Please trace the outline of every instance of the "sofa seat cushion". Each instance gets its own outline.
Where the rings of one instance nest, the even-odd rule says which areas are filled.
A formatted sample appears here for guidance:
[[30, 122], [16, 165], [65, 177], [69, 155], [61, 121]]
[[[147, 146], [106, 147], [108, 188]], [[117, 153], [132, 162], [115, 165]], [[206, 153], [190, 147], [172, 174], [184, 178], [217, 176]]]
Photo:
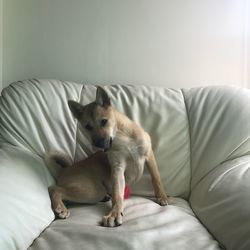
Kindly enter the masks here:
[[172, 250], [180, 249], [205, 250], [220, 249], [218, 244], [199, 221], [195, 216], [187, 202], [180, 198], [171, 198], [171, 204], [166, 207], [162, 207], [148, 199], [135, 196], [125, 200], [124, 222], [121, 227], [111, 228], [100, 227], [98, 224], [104, 214], [108, 212], [110, 208], [110, 203], [101, 203], [97, 205], [74, 205], [70, 207], [71, 216], [65, 220], [56, 220], [34, 241], [29, 250], [80, 249], [103, 249], [107, 250], [112, 249], [116, 250], [129, 249], [174, 249]]

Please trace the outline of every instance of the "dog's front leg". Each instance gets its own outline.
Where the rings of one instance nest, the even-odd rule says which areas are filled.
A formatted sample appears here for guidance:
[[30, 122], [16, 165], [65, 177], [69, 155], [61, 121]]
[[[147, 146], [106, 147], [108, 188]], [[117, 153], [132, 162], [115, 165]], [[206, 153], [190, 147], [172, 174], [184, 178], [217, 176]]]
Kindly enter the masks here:
[[112, 180], [112, 208], [109, 214], [108, 215], [103, 217], [103, 226], [110, 227], [120, 226], [122, 224], [123, 210], [123, 198], [124, 194], [125, 182], [124, 171], [125, 169], [123, 164], [118, 164], [120, 165], [112, 166], [111, 174]]
[[167, 197], [162, 183], [161, 180], [157, 163], [152, 149], [151, 149], [146, 162], [150, 173], [151, 174], [152, 182], [156, 198], [156, 202], [162, 206], [164, 206], [168, 204]]

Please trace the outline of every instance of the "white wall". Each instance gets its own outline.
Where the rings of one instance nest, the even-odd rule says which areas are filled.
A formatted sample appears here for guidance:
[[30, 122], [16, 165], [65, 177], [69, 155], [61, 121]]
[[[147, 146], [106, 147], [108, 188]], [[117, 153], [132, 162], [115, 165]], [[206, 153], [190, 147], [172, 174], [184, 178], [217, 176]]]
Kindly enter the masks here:
[[55, 78], [92, 83], [124, 83], [164, 85], [170, 87], [188, 87], [206, 84], [227, 84], [250, 85], [248, 65], [250, 56], [247, 50], [250, 41], [246, 39], [246, 35], [250, 28], [245, 25], [249, 22], [246, 17], [246, 5], [249, 0], [146, 0], [49, 0], [4, 0], [4, 55], [3, 76], [4, 86], [15, 80], [34, 77], [43, 78]]

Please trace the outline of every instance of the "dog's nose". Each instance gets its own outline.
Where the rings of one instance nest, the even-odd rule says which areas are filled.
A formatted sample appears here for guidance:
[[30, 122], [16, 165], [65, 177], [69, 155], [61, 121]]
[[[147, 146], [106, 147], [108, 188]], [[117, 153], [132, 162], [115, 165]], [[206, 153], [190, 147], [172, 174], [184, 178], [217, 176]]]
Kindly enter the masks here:
[[104, 141], [106, 141], [105, 138], [95, 138], [94, 141], [94, 145], [97, 147], [101, 148], [105, 148], [105, 146], [106, 142]]
[[100, 138], [95, 138], [93, 141], [94, 146], [95, 146], [104, 150], [105, 151], [107, 151], [112, 145], [112, 140], [111, 136], [110, 138], [106, 138], [98, 137]]

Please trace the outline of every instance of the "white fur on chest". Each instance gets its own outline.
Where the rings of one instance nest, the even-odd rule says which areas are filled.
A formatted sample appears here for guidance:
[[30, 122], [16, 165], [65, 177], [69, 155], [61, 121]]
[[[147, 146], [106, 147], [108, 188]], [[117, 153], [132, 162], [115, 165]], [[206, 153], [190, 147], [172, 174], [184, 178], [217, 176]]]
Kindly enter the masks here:
[[149, 147], [150, 149], [150, 141], [143, 139], [138, 140], [132, 139], [126, 136], [118, 135], [113, 139], [112, 147], [108, 153], [108, 157], [111, 165], [111, 167], [123, 167], [124, 171], [125, 179], [126, 183], [133, 183], [139, 180], [142, 176]]

